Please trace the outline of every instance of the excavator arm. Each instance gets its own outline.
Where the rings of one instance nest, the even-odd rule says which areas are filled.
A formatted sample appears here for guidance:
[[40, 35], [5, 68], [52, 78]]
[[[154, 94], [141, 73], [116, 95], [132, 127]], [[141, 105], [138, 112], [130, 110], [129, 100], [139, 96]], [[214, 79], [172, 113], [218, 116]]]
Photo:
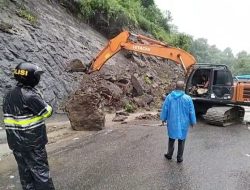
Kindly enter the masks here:
[[122, 49], [130, 50], [136, 52], [150, 55], [168, 59], [173, 61], [178, 64], [181, 64], [185, 71], [189, 70], [192, 65], [196, 63], [195, 59], [192, 55], [185, 51], [179, 48], [175, 48], [168, 45], [159, 41], [146, 37], [147, 36], [133, 34], [127, 31], [124, 31], [109, 41], [105, 48], [97, 55], [95, 59], [92, 60], [88, 66], [87, 72], [90, 73], [95, 71], [99, 71], [102, 67], [107, 61], [109, 59], [117, 53]]

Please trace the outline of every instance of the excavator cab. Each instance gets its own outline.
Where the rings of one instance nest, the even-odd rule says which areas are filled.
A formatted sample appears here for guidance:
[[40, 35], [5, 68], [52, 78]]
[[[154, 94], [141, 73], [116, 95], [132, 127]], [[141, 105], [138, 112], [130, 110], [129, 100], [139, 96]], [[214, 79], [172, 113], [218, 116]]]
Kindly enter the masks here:
[[197, 100], [200, 99], [200, 101], [205, 100], [203, 101], [207, 100], [211, 102], [220, 103], [225, 103], [225, 101], [231, 101], [231, 100], [233, 96], [233, 77], [230, 71], [226, 65], [221, 65], [201, 64], [197, 64], [192, 71], [188, 79], [186, 87], [186, 93], [190, 95], [192, 97]]
[[188, 81], [187, 86], [187, 94], [188, 94], [193, 97], [209, 97], [210, 92], [211, 76], [211, 69], [206, 69], [196, 68], [191, 74]]
[[204, 64], [196, 64], [193, 69], [188, 78], [186, 85], [186, 93], [191, 96], [194, 102], [195, 107], [197, 114], [206, 114], [207, 110], [215, 106], [223, 106], [232, 103], [233, 93], [234, 95], [233, 81], [233, 77], [230, 71], [226, 65]]
[[195, 109], [197, 114], [202, 115], [206, 122], [214, 125], [223, 126], [229, 125], [237, 121], [242, 121], [244, 114], [244, 109], [237, 104], [234, 100], [235, 92], [236, 88], [235, 88], [232, 74], [226, 65], [202, 64], [197, 64], [192, 71], [188, 78], [186, 85], [186, 93], [192, 97], [194, 103]]

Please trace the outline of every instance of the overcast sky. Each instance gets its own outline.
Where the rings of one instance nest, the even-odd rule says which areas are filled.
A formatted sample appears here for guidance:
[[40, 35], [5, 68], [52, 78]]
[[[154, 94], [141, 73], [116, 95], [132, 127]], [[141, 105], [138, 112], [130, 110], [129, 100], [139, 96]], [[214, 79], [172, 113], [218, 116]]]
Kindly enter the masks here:
[[183, 32], [192, 35], [196, 39], [202, 37], [208, 39], [208, 43], [211, 45], [216, 45], [219, 49], [223, 50], [227, 47], [231, 47], [234, 53], [237, 53], [242, 50], [246, 50], [250, 54], [250, 1], [246, 0], [154, 0], [156, 4], [160, 9], [164, 10], [168, 10], [172, 13], [173, 20], [172, 24], [177, 26], [179, 32]]

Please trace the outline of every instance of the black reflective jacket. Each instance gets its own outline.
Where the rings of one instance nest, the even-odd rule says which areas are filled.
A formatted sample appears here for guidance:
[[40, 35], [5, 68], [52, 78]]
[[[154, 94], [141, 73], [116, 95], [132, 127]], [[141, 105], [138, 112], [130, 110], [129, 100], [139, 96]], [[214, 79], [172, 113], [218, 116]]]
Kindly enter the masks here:
[[52, 109], [43, 99], [36, 89], [18, 84], [15, 88], [8, 92], [4, 98], [3, 105], [4, 121], [9, 147], [13, 150], [26, 151], [43, 146], [48, 142], [46, 131], [46, 127], [43, 119], [50, 117], [52, 113]]

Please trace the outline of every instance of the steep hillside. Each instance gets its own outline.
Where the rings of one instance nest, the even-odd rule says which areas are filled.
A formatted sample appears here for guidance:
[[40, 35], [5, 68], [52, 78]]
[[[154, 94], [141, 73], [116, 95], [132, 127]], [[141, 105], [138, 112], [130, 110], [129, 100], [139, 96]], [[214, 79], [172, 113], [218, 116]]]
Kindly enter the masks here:
[[137, 107], [148, 107], [160, 105], [161, 95], [171, 88], [172, 82], [178, 78], [183, 76], [182, 69], [173, 63], [152, 57], [122, 52], [111, 58], [100, 72], [91, 75], [87, 75], [82, 73], [71, 73], [66, 71], [71, 60], [77, 58], [87, 63], [102, 49], [107, 42], [107, 39], [87, 25], [74, 18], [67, 10], [55, 1], [48, 1], [44, 0], [34, 1], [25, 1], [22, 6], [19, 0], [6, 1], [5, 5], [0, 9], [0, 96], [1, 100], [4, 94], [16, 83], [12, 78], [12, 70], [18, 63], [25, 62], [35, 63], [41, 67], [46, 71], [38, 88], [44, 91], [44, 97], [56, 110], [60, 110], [64, 105], [69, 96], [79, 88], [83, 91], [90, 91], [94, 88], [100, 95], [106, 108], [110, 110], [122, 108], [134, 105]]

